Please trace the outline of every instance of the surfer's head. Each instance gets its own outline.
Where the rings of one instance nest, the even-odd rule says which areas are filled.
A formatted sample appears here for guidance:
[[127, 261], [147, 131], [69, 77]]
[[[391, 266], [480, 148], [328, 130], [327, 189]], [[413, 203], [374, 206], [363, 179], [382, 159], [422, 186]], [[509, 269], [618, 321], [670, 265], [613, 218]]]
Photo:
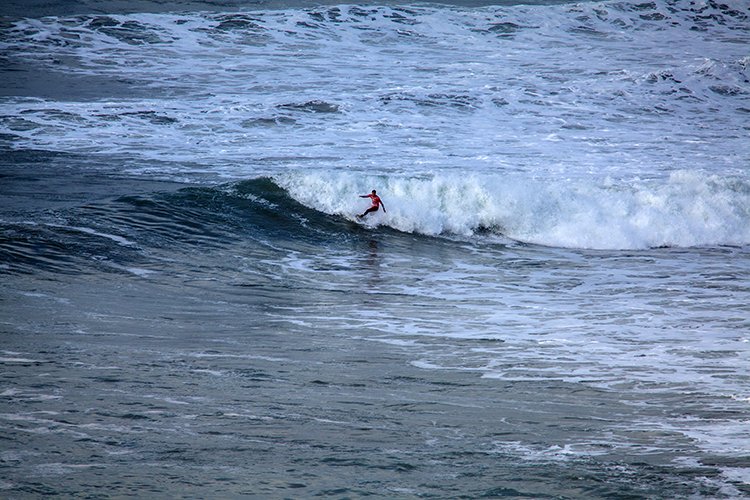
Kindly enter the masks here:
[[375, 195], [376, 195], [376, 190], [372, 190], [372, 194]]

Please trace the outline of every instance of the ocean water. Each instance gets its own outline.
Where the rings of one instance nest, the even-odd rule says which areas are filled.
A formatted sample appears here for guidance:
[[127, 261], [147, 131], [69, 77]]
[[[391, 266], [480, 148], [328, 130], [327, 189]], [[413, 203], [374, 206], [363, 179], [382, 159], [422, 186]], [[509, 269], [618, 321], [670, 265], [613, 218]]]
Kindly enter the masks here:
[[[0, 496], [7, 498], [364, 498], [749, 498], [750, 483], [750, 3], [738, 0], [632, 0], [593, 2], [313, 3], [301, 2], [77, 2], [7, 2], [0, 12]], [[388, 210], [356, 220], [375, 188]]]

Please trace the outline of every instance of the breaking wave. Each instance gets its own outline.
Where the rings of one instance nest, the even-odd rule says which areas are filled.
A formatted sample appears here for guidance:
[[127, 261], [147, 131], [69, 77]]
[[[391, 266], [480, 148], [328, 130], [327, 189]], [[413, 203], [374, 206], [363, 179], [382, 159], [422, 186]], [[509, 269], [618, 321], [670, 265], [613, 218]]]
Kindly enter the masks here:
[[729, 178], [689, 171], [677, 171], [664, 180], [635, 180], [627, 182], [606, 179], [597, 185], [585, 180], [550, 181], [518, 176], [439, 175], [410, 178], [371, 176], [353, 173], [321, 172], [278, 175], [273, 179], [299, 202], [329, 214], [350, 216], [367, 207], [367, 201], [357, 197], [375, 187], [383, 199], [388, 213], [378, 212], [371, 222], [388, 226], [401, 231], [429, 235], [451, 234], [465, 236], [494, 233], [522, 242], [558, 247], [604, 249], [633, 249], [669, 246], [685, 247], [715, 245], [742, 245], [750, 243], [750, 183], [740, 178]]

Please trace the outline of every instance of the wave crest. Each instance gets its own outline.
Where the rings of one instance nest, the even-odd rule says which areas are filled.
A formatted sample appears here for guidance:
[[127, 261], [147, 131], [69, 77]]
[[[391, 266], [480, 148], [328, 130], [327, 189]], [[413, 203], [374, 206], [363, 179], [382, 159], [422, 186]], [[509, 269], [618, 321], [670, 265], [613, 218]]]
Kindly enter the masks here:
[[728, 178], [691, 171], [677, 171], [665, 179], [618, 181], [606, 179], [595, 185], [589, 180], [541, 180], [525, 176], [435, 175], [414, 178], [331, 172], [294, 173], [275, 176], [273, 180], [299, 202], [328, 214], [352, 216], [368, 205], [357, 196], [376, 188], [389, 212], [378, 212], [369, 223], [388, 226], [401, 231], [435, 236], [448, 234], [470, 236], [489, 231], [522, 242], [558, 247], [602, 249], [633, 249], [670, 246], [683, 247], [722, 245], [745, 245], [750, 243], [750, 181], [735, 177]]

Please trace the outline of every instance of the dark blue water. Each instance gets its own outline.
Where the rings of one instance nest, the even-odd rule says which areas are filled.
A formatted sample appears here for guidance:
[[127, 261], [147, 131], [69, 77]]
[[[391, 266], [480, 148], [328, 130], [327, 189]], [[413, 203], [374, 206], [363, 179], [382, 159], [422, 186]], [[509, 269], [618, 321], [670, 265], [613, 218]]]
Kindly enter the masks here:
[[[750, 308], [750, 150], [747, 139], [749, 15], [747, 4], [671, 2], [317, 6], [294, 4], [110, 2], [5, 3], [0, 28], [0, 433], [0, 491], [3, 497], [274, 498], [741, 498], [750, 496]], [[375, 188], [388, 210], [355, 220]]]

